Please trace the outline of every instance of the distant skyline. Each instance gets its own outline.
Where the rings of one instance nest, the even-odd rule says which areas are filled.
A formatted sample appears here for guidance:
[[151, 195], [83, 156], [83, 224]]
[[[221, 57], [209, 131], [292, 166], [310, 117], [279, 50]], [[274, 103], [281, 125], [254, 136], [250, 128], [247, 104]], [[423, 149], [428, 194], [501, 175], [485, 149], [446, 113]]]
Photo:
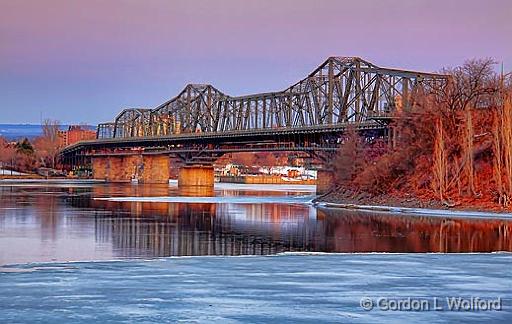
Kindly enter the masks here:
[[459, 65], [468, 59], [490, 57], [504, 64], [506, 71], [512, 70], [512, 0], [469, 1], [386, 0], [382, 1], [272, 0], [243, 1], [229, 0], [174, 1], [166, 0], [98, 0], [78, 1], [56, 0], [0, 0], [0, 123], [39, 123], [41, 117], [60, 120], [63, 124], [92, 123], [111, 121], [121, 109], [128, 107], [154, 107], [174, 96], [188, 83], [210, 83], [225, 93], [235, 95], [281, 90], [307, 75], [329, 56], [359, 56], [380, 66], [426, 71], [437, 71], [443, 67]]

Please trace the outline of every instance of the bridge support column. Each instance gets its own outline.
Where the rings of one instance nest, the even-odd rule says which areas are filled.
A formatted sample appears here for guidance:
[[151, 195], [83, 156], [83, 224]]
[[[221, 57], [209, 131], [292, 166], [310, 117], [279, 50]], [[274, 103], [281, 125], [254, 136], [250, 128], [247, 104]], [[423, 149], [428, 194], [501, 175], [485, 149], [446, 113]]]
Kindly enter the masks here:
[[94, 179], [103, 180], [107, 179], [108, 158], [106, 157], [93, 157], [92, 160], [92, 169], [93, 177]]
[[109, 182], [127, 182], [132, 179], [136, 179], [144, 183], [168, 183], [169, 179], [169, 157], [166, 155], [148, 155], [144, 156], [138, 155], [131, 155], [127, 156], [92, 157], [93, 178], [98, 179], [105, 180]]
[[328, 192], [334, 188], [334, 171], [330, 170], [321, 169], [317, 170], [317, 176], [316, 193], [319, 194], [324, 194]]
[[168, 183], [170, 174], [170, 158], [166, 155], [143, 155], [143, 169], [141, 177], [139, 177], [139, 180], [144, 183]]
[[214, 184], [214, 174], [212, 166], [185, 166], [180, 168], [178, 178], [178, 187], [183, 188], [192, 187], [196, 187], [213, 188]]
[[112, 182], [123, 182], [131, 180], [126, 176], [126, 171], [124, 163], [124, 158], [122, 157], [113, 157], [113, 156], [108, 158], [107, 181]]
[[124, 157], [114, 156], [107, 157], [93, 157], [92, 160], [93, 178], [96, 179], [105, 180], [110, 182], [129, 181], [131, 173], [127, 169], [126, 164], [128, 160]]
[[123, 156], [122, 159], [122, 177], [125, 181], [138, 178], [139, 170], [142, 163], [142, 159], [140, 155], [131, 155], [127, 156]]

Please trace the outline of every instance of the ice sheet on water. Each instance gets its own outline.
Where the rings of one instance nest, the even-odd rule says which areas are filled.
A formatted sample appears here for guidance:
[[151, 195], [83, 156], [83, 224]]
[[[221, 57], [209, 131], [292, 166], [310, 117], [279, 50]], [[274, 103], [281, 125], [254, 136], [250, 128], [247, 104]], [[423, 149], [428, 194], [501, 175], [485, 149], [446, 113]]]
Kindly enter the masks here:
[[106, 182], [101, 180], [85, 179], [0, 179], [0, 186], [11, 187], [19, 187], [42, 188], [50, 187], [55, 188], [89, 188], [95, 185], [104, 183]]
[[[0, 273], [0, 322], [57, 322], [65, 317], [70, 322], [152, 321], [165, 322], [187, 321], [210, 322], [289, 322], [398, 323], [505, 322], [512, 318], [512, 254], [354, 254], [282, 255], [278, 256], [165, 258], [151, 261], [92, 262], [64, 263], [19, 265], [7, 268], [38, 269], [32, 272]], [[447, 311], [382, 311], [377, 308], [365, 312], [360, 306], [361, 297], [370, 297], [375, 301], [380, 297], [395, 298], [442, 298], [454, 296], [490, 298], [502, 297], [503, 303], [502, 311], [459, 312]]]
[[389, 213], [400, 215], [441, 217], [450, 217], [477, 218], [512, 219], [512, 213], [506, 213], [487, 211], [458, 210], [436, 209], [420, 208], [398, 207], [393, 206], [371, 205], [338, 204], [334, 203], [329, 203], [319, 202], [314, 205], [321, 208], [326, 208], [343, 209], [363, 211], [388, 214]]
[[[219, 182], [214, 184], [215, 190], [230, 190], [245, 191], [243, 190], [252, 191], [281, 191], [312, 192], [312, 193], [316, 192], [316, 185], [309, 185], [287, 184], [245, 184], [231, 183]], [[178, 180], [171, 179], [168, 183], [172, 186], [178, 186]]]
[[16, 176], [27, 175], [26, 173], [19, 172], [11, 170], [8, 170], [0, 168], [0, 175], [12, 175]]
[[310, 204], [312, 200], [316, 196], [310, 195], [306, 195], [304, 196], [274, 196], [276, 197], [268, 196], [228, 196], [206, 197], [194, 197], [172, 196], [148, 197], [119, 197], [93, 198], [96, 200], [104, 200], [118, 202], [157, 202], [180, 203], [205, 203], [228, 204], [258, 204], [269, 203], [292, 204]]

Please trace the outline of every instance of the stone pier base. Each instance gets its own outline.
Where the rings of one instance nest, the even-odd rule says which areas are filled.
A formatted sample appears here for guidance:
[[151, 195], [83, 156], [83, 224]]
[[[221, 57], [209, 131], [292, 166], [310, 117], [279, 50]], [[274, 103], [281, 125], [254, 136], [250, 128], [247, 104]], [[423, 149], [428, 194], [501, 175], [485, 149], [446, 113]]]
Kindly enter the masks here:
[[110, 156], [108, 157], [94, 157], [92, 160], [93, 178], [110, 182], [126, 182], [130, 181], [130, 178], [128, 169], [127, 164], [131, 164], [131, 160], [130, 157]]
[[93, 178], [110, 182], [128, 182], [134, 179], [144, 183], [168, 183], [169, 179], [169, 165], [170, 161], [168, 155], [139, 155], [115, 156], [109, 156], [93, 157], [92, 162]]
[[107, 178], [108, 168], [108, 158], [104, 157], [95, 157], [93, 158], [92, 159], [92, 166], [93, 178], [96, 179], [100, 180], [104, 180]]
[[143, 169], [139, 177], [139, 181], [146, 183], [168, 183], [170, 174], [170, 158], [166, 155], [144, 155], [143, 158]]
[[202, 187], [213, 188], [214, 184], [214, 176], [213, 167], [209, 166], [185, 166], [180, 168], [178, 178], [178, 187], [182, 188], [191, 187]]

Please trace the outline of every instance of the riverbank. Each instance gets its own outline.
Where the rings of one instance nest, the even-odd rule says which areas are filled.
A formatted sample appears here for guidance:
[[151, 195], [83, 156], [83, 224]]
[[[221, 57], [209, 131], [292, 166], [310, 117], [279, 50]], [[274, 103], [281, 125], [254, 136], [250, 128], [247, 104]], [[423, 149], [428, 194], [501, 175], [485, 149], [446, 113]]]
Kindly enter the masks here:
[[490, 219], [496, 220], [499, 219], [508, 221], [512, 219], [512, 213], [504, 212], [499, 213], [492, 211], [482, 211], [460, 210], [435, 209], [404, 207], [397, 207], [381, 205], [361, 205], [337, 203], [329, 203], [315, 202], [314, 206], [318, 208], [341, 209], [362, 211], [369, 212], [379, 212], [389, 214], [401, 214], [409, 216], [414, 215], [421, 216], [438, 217], [463, 218]]
[[11, 175], [3, 174], [1, 175], [0, 176], [0, 180], [18, 180], [37, 179], [46, 179], [43, 177], [38, 175], [32, 174], [15, 175]]
[[396, 211], [399, 209], [407, 209], [416, 210], [420, 209], [431, 210], [437, 210], [438, 212], [453, 211], [506, 213], [511, 211], [496, 204], [484, 199], [470, 198], [453, 202], [443, 202], [433, 199], [428, 196], [417, 196], [412, 194], [396, 192], [382, 195], [373, 195], [363, 192], [358, 192], [346, 189], [337, 189], [316, 198], [313, 202], [317, 205], [329, 206], [333, 208], [364, 209], [387, 211]]

